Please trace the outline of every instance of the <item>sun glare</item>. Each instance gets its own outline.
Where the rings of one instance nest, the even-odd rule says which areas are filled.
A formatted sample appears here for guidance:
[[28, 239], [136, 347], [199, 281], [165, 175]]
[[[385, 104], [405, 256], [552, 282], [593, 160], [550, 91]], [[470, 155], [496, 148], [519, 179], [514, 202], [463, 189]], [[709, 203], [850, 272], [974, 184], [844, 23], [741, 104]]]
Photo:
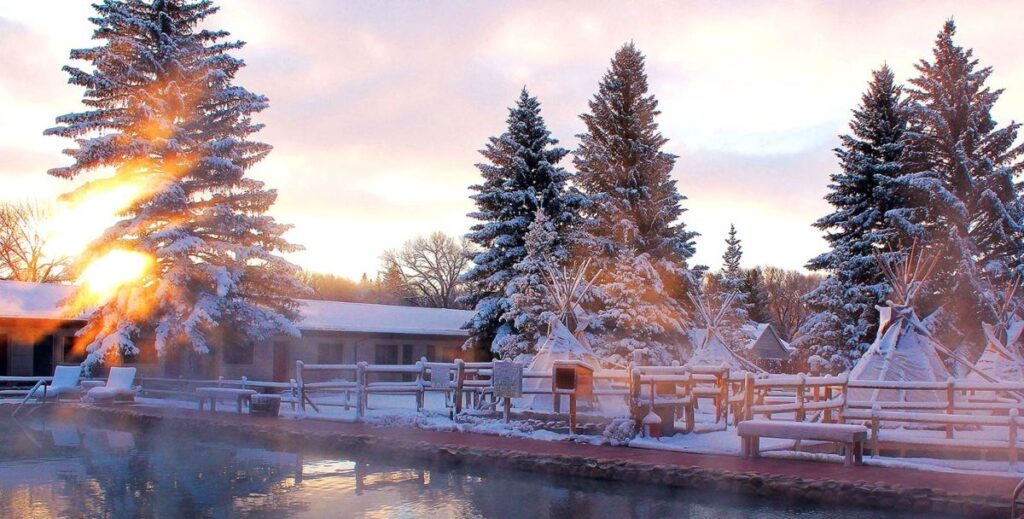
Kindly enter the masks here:
[[148, 272], [154, 263], [152, 256], [140, 252], [124, 250], [112, 250], [91, 262], [82, 272], [79, 279], [86, 301], [80, 302], [93, 305], [104, 303], [114, 296], [118, 288], [129, 282], [139, 279]]
[[116, 221], [116, 215], [147, 194], [151, 191], [142, 181], [123, 181], [112, 185], [96, 185], [59, 202], [46, 230], [47, 244], [51, 254], [55, 256], [75, 256], [81, 253], [91, 241], [99, 237], [103, 231]]

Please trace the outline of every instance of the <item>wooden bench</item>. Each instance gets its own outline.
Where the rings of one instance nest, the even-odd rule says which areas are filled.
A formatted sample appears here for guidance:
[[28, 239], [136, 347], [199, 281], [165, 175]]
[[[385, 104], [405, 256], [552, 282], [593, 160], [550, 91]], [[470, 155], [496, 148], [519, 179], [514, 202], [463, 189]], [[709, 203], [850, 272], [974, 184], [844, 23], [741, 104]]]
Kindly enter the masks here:
[[759, 457], [759, 439], [763, 437], [798, 440], [827, 441], [843, 445], [845, 454], [845, 466], [863, 463], [863, 447], [868, 435], [868, 430], [864, 426], [848, 424], [833, 424], [760, 420], [749, 420], [740, 423], [737, 427], [737, 434], [741, 437], [743, 457]]
[[204, 409], [204, 403], [208, 401], [210, 404], [210, 411], [216, 411], [216, 405], [218, 400], [230, 400], [234, 399], [236, 403], [237, 412], [241, 414], [244, 402], [251, 410], [251, 397], [257, 393], [255, 390], [216, 387], [196, 388], [196, 394], [198, 398], [198, 403], [200, 412]]

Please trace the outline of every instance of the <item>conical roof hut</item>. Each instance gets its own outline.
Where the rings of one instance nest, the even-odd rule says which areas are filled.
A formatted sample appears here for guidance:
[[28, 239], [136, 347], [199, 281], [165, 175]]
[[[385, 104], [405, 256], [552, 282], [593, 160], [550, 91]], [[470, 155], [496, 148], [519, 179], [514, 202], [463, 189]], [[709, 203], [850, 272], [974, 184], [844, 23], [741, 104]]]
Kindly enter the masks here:
[[[922, 263], [913, 247], [909, 256], [895, 261], [883, 260], [880, 256], [876, 257], [892, 289], [891, 297], [886, 306], [877, 307], [880, 314], [879, 330], [874, 341], [849, 373], [851, 385], [856, 382], [945, 382], [951, 375], [938, 353], [946, 350], [932, 338], [930, 330], [919, 319], [913, 308], [913, 301], [935, 264], [934, 258]], [[909, 391], [893, 388], [864, 388], [850, 387], [848, 400], [858, 402], [943, 402], [947, 399], [944, 391], [917, 390]]]

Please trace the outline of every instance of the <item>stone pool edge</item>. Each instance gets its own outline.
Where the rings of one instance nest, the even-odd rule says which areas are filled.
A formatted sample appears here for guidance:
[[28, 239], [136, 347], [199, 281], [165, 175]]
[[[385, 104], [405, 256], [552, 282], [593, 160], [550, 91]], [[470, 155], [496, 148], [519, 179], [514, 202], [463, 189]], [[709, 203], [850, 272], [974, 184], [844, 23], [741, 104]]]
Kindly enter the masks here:
[[699, 466], [682, 466], [559, 454], [533, 453], [524, 450], [445, 444], [343, 431], [304, 431], [283, 429], [279, 426], [264, 427], [257, 421], [247, 421], [242, 428], [238, 421], [213, 415], [197, 416], [126, 407], [100, 408], [63, 408], [60, 412], [72, 411], [94, 419], [100, 415], [147, 427], [168, 424], [176, 426], [199, 426], [212, 433], [224, 432], [259, 441], [370, 455], [386, 458], [398, 458], [449, 465], [470, 465], [501, 468], [556, 475], [631, 482], [774, 498], [790, 503], [805, 503], [920, 512], [983, 518], [1005, 518], [1009, 513], [1009, 497], [999, 501], [992, 495], [956, 494], [930, 488], [904, 487], [866, 481], [852, 482], [735, 471]]

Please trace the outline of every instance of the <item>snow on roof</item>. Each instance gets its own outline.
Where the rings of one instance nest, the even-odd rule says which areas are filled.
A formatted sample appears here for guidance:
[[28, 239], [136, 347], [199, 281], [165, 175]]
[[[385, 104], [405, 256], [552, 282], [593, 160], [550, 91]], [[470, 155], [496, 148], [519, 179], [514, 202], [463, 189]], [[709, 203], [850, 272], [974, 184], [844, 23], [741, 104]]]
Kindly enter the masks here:
[[[299, 300], [302, 317], [297, 324], [301, 331], [319, 331], [464, 336], [469, 332], [461, 328], [473, 315], [472, 311], [312, 300]], [[84, 316], [69, 318], [62, 313], [61, 302], [71, 295], [76, 287], [69, 285], [20, 282], [0, 280], [0, 318], [29, 319], [52, 319], [74, 321], [83, 320]]]
[[296, 324], [302, 330], [406, 334], [467, 336], [469, 333], [461, 327], [472, 317], [473, 312], [464, 310], [444, 309], [326, 301], [300, 300], [303, 319]]
[[75, 287], [68, 285], [11, 281], [0, 280], [0, 318], [44, 319], [69, 320], [82, 320], [81, 317], [69, 319], [63, 312], [61, 302], [71, 296]]

